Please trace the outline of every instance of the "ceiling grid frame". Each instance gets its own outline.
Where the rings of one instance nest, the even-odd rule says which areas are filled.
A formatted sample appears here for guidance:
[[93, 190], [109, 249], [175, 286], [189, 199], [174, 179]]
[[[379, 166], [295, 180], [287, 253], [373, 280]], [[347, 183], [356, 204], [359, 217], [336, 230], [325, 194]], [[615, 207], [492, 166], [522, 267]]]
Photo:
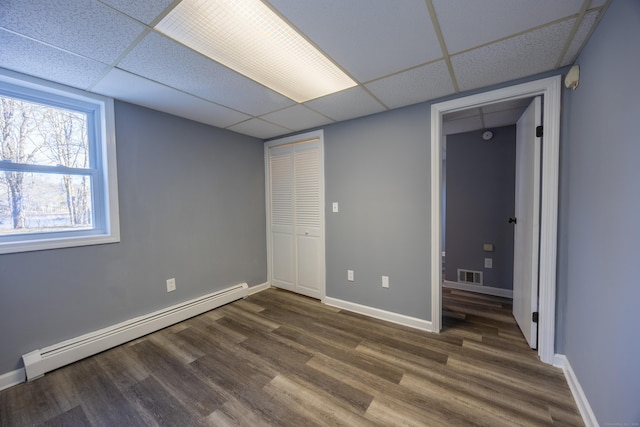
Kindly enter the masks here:
[[[257, 82], [230, 77], [236, 73], [210, 59], [196, 61], [208, 61], [218, 65], [189, 71], [195, 57], [161, 57], [162, 50], [155, 52], [158, 66], [170, 71], [155, 76], [149, 62], [133, 69], [126, 65], [148, 40], [159, 34], [154, 27], [180, 4], [182, 0], [69, 0], [57, 10], [42, 4], [6, 0], [0, 18], [1, 68], [53, 81], [174, 114], [204, 123], [266, 139], [303, 130], [304, 126], [316, 123], [320, 126], [448, 96], [468, 90], [457, 73], [455, 57], [473, 51], [485, 56], [487, 46], [500, 46], [499, 54], [504, 49], [525, 49], [524, 57], [535, 55], [537, 49], [547, 49], [555, 60], [536, 72], [552, 71], [571, 64], [584, 46], [612, 0], [570, 0], [561, 4], [543, 0], [539, 4], [507, 3], [503, 0], [484, 0], [481, 7], [487, 17], [500, 26], [500, 16], [509, 16], [508, 30], [492, 28], [478, 39], [474, 34], [483, 22], [451, 21], [459, 16], [471, 16], [482, 9], [470, 0], [457, 0], [452, 3], [435, 0], [408, 0], [400, 6], [381, 0], [311, 0], [303, 5], [295, 0], [261, 0], [264, 4], [355, 82], [355, 87], [301, 103], [283, 97]], [[448, 38], [452, 23], [462, 30], [467, 48], [450, 50]], [[480, 87], [496, 84], [490, 70], [479, 64], [473, 69]], [[190, 86], [176, 84], [179, 74], [189, 79], [193, 72], [210, 74]], [[521, 44], [546, 37], [563, 37], [544, 46]], [[98, 41], [112, 47], [109, 54], [93, 52], [90, 47]], [[499, 83], [524, 76], [504, 73]], [[442, 85], [444, 77], [452, 82], [449, 88]], [[81, 16], [85, 21], [70, 20], [69, 16]], [[504, 44], [508, 40], [522, 36], [517, 42]], [[239, 96], [256, 102], [238, 102]], [[561, 32], [554, 28], [563, 22], [565, 26]], [[567, 32], [566, 23], [572, 19], [571, 27]], [[366, 61], [356, 65], [353, 58]], [[288, 117], [286, 111], [301, 115]], [[507, 67], [518, 65], [506, 60]], [[190, 50], [181, 44], [180, 52]], [[218, 89], [212, 90], [206, 79]], [[169, 102], [173, 93], [176, 103]], [[431, 40], [420, 38], [430, 34]], [[445, 23], [439, 14], [444, 11]], [[398, 51], [398, 42], [405, 48]], [[132, 36], [125, 45], [121, 42]]]

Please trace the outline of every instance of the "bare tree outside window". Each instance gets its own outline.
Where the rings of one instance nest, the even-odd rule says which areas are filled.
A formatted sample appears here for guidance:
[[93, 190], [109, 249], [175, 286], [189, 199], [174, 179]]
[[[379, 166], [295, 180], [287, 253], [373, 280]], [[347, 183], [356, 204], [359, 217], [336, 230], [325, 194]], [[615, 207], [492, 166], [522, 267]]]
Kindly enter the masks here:
[[[0, 148], [0, 160], [4, 162], [23, 163], [30, 163], [38, 149], [37, 144], [31, 139], [37, 131], [37, 116], [32, 105], [12, 98], [2, 97], [0, 101], [0, 129], [2, 129], [2, 138]], [[7, 190], [7, 208], [10, 212], [14, 229], [21, 229], [25, 227], [25, 209], [23, 201], [23, 188], [24, 174], [16, 171], [4, 171], [3, 182]]]
[[59, 231], [92, 227], [91, 177], [89, 173], [89, 150], [86, 113], [30, 102], [6, 96], [0, 96], [0, 234], [14, 234]]
[[[70, 168], [87, 168], [89, 158], [87, 137], [86, 120], [85, 115], [75, 112], [51, 108], [46, 108], [44, 115], [44, 121], [43, 138], [44, 142], [43, 153], [48, 156], [58, 165]], [[88, 202], [89, 177], [85, 175], [76, 183], [72, 175], [63, 175], [62, 179], [66, 195], [66, 202], [70, 223], [74, 225], [88, 224], [90, 220], [90, 206]]]
[[0, 69], [0, 254], [14, 253], [115, 243], [120, 241], [116, 155], [114, 99], [16, 73], [12, 71]]

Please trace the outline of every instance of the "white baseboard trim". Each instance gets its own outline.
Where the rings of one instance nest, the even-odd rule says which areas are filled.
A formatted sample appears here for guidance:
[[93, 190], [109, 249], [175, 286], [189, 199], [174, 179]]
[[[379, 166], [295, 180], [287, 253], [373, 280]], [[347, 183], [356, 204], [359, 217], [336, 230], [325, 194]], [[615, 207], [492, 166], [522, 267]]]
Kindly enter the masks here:
[[56, 344], [40, 350], [35, 350], [22, 356], [25, 369], [26, 376], [29, 381], [43, 376], [45, 373], [148, 334], [247, 296], [248, 286], [245, 282], [237, 285], [187, 301], [99, 330]]
[[488, 286], [484, 286], [472, 285], [456, 282], [448, 281], [443, 281], [443, 287], [484, 294], [496, 296], [513, 299], [513, 291], [508, 289], [497, 288]]
[[5, 374], [0, 375], [0, 391], [11, 387], [26, 381], [26, 376], [24, 368], [19, 368], [19, 369], [5, 373]]
[[599, 427], [599, 424], [575, 373], [572, 368], [566, 355], [554, 354], [553, 365], [562, 369], [564, 373], [573, 396], [584, 422], [587, 427]]
[[265, 283], [260, 284], [249, 287], [248, 291], [248, 295], [252, 295], [270, 288], [271, 286], [269, 282], [265, 282]]
[[430, 332], [433, 332], [432, 322], [404, 315], [379, 309], [350, 302], [329, 297], [326, 297], [323, 302], [327, 305], [364, 315], [402, 325]]
[[566, 357], [567, 356], [559, 354], [555, 353], [552, 362], [552, 366], [563, 369], [565, 365]]

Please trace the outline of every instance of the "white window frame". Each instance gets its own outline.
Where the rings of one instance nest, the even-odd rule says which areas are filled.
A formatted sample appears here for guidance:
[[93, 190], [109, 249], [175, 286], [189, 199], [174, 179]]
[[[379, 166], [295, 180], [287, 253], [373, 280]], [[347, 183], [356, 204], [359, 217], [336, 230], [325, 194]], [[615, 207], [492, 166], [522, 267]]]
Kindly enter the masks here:
[[[82, 106], [94, 111], [93, 118], [94, 128], [92, 132], [95, 139], [95, 170], [93, 196], [94, 215], [93, 228], [89, 230], [74, 230], [57, 232], [14, 234], [0, 237], [0, 254], [34, 251], [111, 243], [120, 242], [120, 236], [116, 152], [114, 105], [113, 99], [6, 70], [0, 68], [0, 92], [10, 95], [13, 93], [38, 102], [54, 106]], [[34, 166], [32, 171], [38, 172], [38, 167]]]

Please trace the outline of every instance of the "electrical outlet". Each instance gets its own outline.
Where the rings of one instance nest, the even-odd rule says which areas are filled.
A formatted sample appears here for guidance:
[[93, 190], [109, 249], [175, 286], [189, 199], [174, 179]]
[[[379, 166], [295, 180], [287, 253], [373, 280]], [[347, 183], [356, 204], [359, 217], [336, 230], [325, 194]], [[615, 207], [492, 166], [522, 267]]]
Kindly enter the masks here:
[[484, 267], [490, 269], [492, 268], [492, 258], [485, 258], [484, 261]]
[[338, 202], [333, 202], [332, 205], [332, 212], [335, 213], [339, 212], [339, 207]]
[[171, 278], [166, 281], [166, 284], [167, 292], [171, 292], [176, 290], [176, 282], [175, 278]]
[[347, 280], [353, 282], [354, 280], [354, 270], [348, 270], [347, 273]]
[[389, 288], [389, 276], [382, 276], [382, 287], [385, 288]]

